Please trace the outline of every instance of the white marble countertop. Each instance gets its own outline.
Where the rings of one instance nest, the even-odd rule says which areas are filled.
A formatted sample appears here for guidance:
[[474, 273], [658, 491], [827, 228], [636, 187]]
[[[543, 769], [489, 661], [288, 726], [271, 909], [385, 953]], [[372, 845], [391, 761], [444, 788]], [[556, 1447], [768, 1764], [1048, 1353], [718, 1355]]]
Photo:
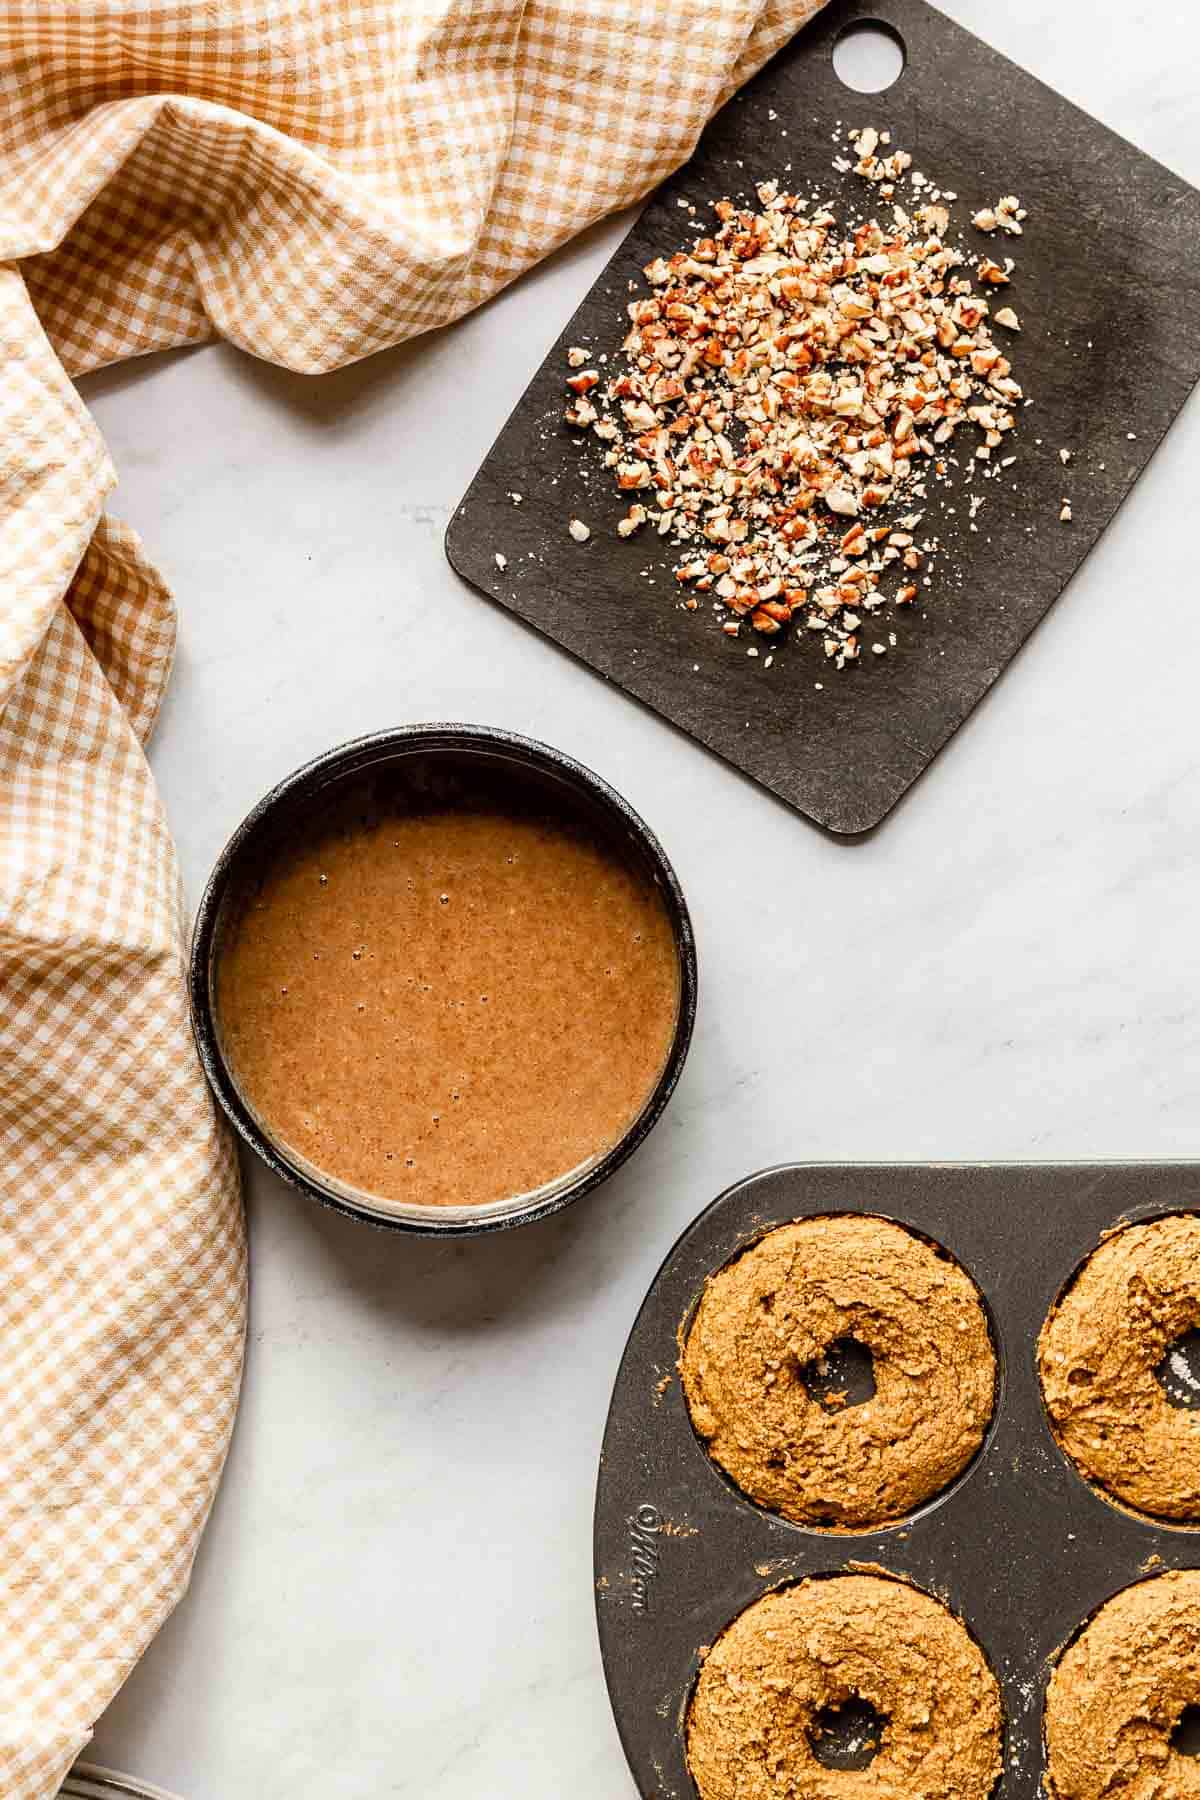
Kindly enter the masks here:
[[[145, 361], [84, 383], [122, 474], [114, 509], [140, 529], [176, 586], [182, 614], [180, 659], [153, 750], [193, 902], [220, 845], [260, 793], [302, 760], [347, 737], [402, 721], [456, 717], [517, 728], [569, 749], [620, 788], [659, 831], [688, 891], [698, 932], [703, 993], [692, 1057], [664, 1122], [611, 1186], [547, 1226], [448, 1248], [384, 1237], [306, 1204], [252, 1166], [253, 1303], [244, 1403], [227, 1472], [188, 1597], [99, 1727], [92, 1755], [197, 1800], [359, 1800], [367, 1796], [610, 1800], [633, 1792], [608, 1709], [592, 1617], [591, 1513], [597, 1453], [615, 1364], [644, 1288], [680, 1228], [734, 1178], [777, 1161], [1195, 1156], [1200, 960], [1191, 858], [1200, 859], [1200, 621], [1194, 560], [1200, 401], [1193, 401], [1115, 525], [1014, 667], [891, 821], [871, 840], [847, 847], [824, 836], [459, 584], [441, 552], [444, 524], [530, 374], [621, 234], [620, 222], [596, 231], [462, 325], [314, 384], [216, 347]], [[952, 14], [1194, 182], [1200, 183], [1199, 22], [1186, 0], [948, 0]], [[1156, 649], [1130, 652], [1131, 628], [1152, 595]]]

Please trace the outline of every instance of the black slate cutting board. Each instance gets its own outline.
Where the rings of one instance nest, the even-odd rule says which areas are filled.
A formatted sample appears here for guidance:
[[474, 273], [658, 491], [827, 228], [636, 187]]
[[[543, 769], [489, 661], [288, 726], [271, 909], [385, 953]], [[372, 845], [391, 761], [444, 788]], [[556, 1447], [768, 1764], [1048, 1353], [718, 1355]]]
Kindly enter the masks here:
[[[841, 835], [867, 831], [884, 817], [997, 679], [1098, 539], [1200, 377], [1200, 194], [921, 0], [835, 0], [710, 125], [690, 162], [657, 193], [555, 344], [489, 454], [447, 530], [447, 556], [464, 578], [821, 825]], [[670, 547], [645, 530], [626, 542], [614, 534], [625, 507], [601, 461], [602, 444], [565, 427], [565, 347], [577, 343], [616, 359], [631, 282], [644, 292], [643, 265], [692, 241], [681, 199], [708, 218], [711, 200], [753, 196], [755, 183], [775, 178], [829, 198], [843, 217], [864, 207], [865, 183], [832, 170], [835, 131], [870, 124], [889, 131], [932, 181], [960, 195], [952, 214], [967, 247], [1017, 259], [1012, 287], [1002, 290], [1024, 325], [1013, 351], [1014, 373], [1032, 399], [1001, 454], [1017, 453], [1010, 486], [988, 480], [972, 489], [988, 498], [970, 532], [965, 488], [950, 498], [955, 518], [938, 513], [933, 486], [927, 522], [947, 543], [923, 617], [877, 615], [866, 642], [896, 626], [898, 646], [838, 673], [803, 630], [786, 643], [723, 637], [708, 610], [681, 610]], [[832, 48], [849, 26], [870, 18], [892, 26], [906, 45], [906, 69], [882, 95], [851, 94], [833, 71]], [[969, 226], [972, 212], [1013, 192], [1030, 211], [1022, 238], [982, 237]], [[579, 546], [566, 531], [573, 515], [590, 523], [593, 539]], [[1147, 604], [1133, 566], [1128, 570], [1132, 616]], [[1059, 522], [1063, 496], [1071, 497], [1073, 521]]]

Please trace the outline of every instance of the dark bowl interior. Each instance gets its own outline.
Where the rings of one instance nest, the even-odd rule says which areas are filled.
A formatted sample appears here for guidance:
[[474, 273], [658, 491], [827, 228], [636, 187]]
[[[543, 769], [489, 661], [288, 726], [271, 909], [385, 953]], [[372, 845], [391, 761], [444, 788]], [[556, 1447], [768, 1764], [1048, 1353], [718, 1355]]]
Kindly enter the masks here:
[[[189, 983], [194, 1031], [204, 1068], [220, 1103], [246, 1142], [281, 1177], [324, 1205], [381, 1226], [432, 1235], [479, 1233], [529, 1222], [561, 1209], [606, 1179], [639, 1145], [663, 1111], [686, 1058], [694, 1022], [697, 986], [696, 952], [688, 909], [675, 874], [658, 840], [631, 807], [593, 772], [547, 746], [504, 732], [453, 723], [399, 728], [335, 748], [285, 779], [253, 809], [221, 853], [200, 904], [193, 938]], [[385, 1200], [342, 1184], [272, 1136], [233, 1078], [223, 1050], [215, 996], [217, 972], [229, 929], [280, 854], [329, 820], [359, 815], [366, 820], [413, 806], [447, 806], [482, 797], [501, 805], [506, 798], [555, 810], [586, 825], [647, 876], [658, 891], [672, 928], [679, 964], [679, 1007], [669, 1054], [651, 1095], [619, 1140], [593, 1160], [534, 1191], [480, 1206], [422, 1206]]]

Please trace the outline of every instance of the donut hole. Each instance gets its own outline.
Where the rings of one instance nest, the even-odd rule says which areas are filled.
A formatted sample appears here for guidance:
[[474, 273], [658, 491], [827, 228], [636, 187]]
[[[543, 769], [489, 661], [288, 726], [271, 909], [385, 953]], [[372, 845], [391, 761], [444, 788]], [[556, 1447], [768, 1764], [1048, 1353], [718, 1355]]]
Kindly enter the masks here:
[[878, 1754], [887, 1720], [870, 1702], [855, 1693], [843, 1701], [826, 1706], [815, 1714], [807, 1734], [814, 1757], [821, 1766], [829, 1770], [860, 1771], [867, 1769]]
[[1194, 1328], [1172, 1344], [1154, 1372], [1156, 1379], [1172, 1408], [1189, 1411], [1200, 1410], [1200, 1330]]
[[1188, 1758], [1200, 1758], [1200, 1705], [1191, 1705], [1186, 1707], [1172, 1734], [1170, 1742], [1172, 1750]]
[[867, 1347], [853, 1337], [843, 1337], [829, 1344], [819, 1356], [798, 1368], [798, 1377], [809, 1397], [827, 1412], [837, 1412], [865, 1404], [876, 1394], [873, 1355]]

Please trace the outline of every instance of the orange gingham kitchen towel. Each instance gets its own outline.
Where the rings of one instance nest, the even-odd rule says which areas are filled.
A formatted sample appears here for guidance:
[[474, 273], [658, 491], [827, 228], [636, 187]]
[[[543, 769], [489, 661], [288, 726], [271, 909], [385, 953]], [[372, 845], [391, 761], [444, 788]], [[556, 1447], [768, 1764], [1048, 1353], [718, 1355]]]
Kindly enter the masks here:
[[245, 1320], [245, 1254], [235, 1160], [209, 1100], [188, 1032], [183, 981], [185, 930], [174, 852], [143, 750], [170, 670], [176, 625], [171, 597], [132, 533], [102, 515], [114, 470], [69, 377], [129, 355], [220, 336], [295, 371], [325, 371], [463, 314], [591, 221], [637, 198], [686, 157], [710, 112], [815, 11], [821, 0], [219, 0], [0, 0], [0, 1320], [0, 1798], [52, 1796], [102, 1710], [183, 1591], [222, 1465], [236, 1408]]

